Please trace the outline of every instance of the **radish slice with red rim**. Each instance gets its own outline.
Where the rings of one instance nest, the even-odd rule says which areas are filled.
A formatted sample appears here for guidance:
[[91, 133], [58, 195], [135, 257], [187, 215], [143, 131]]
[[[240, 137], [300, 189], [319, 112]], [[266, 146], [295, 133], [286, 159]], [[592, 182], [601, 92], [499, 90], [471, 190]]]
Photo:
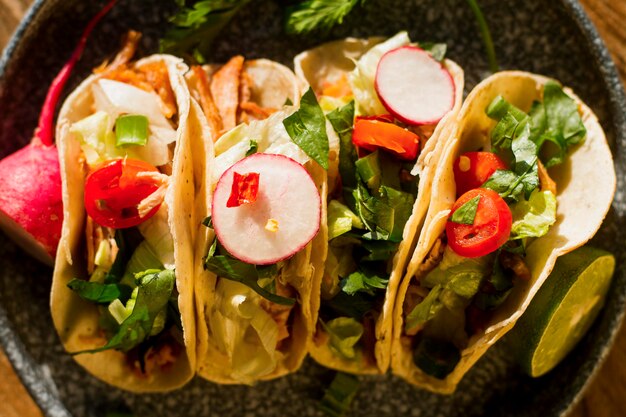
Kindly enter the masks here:
[[[247, 263], [258, 265], [272, 264], [291, 257], [307, 245], [315, 236], [319, 230], [321, 214], [321, 200], [319, 192], [312, 178], [303, 166], [292, 159], [282, 155], [258, 153], [241, 160], [226, 170], [217, 183], [212, 204], [212, 221], [217, 238], [223, 247], [233, 256]], [[228, 208], [228, 201], [232, 194], [235, 173], [241, 176], [249, 173], [258, 173], [258, 189], [255, 201]]]
[[398, 119], [408, 124], [415, 125], [426, 125], [435, 124], [453, 108], [455, 93], [455, 85], [452, 77], [445, 67], [424, 50], [414, 46], [404, 46], [390, 51], [383, 55], [377, 67], [375, 86], [378, 95], [384, 107]]

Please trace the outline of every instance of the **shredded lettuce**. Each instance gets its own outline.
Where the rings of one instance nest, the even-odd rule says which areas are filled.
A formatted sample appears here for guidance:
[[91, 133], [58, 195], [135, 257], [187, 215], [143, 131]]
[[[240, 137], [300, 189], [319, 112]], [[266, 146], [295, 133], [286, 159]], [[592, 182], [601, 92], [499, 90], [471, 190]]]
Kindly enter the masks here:
[[138, 229], [164, 268], [169, 269], [174, 269], [174, 243], [168, 222], [168, 211], [166, 205], [162, 204], [157, 213], [147, 220], [138, 225]]
[[331, 351], [335, 354], [346, 359], [355, 359], [357, 355], [356, 345], [362, 337], [364, 329], [362, 324], [353, 318], [347, 317], [339, 317], [324, 323], [322, 322], [323, 326], [328, 333], [329, 337], [329, 346]]
[[556, 222], [556, 198], [552, 192], [548, 191], [536, 191], [531, 194], [529, 201], [521, 201], [515, 204], [511, 208], [513, 218], [513, 222], [511, 230], [511, 239], [522, 239], [530, 237], [541, 237], [548, 233], [550, 226]]
[[355, 63], [356, 67], [349, 75], [348, 79], [356, 101], [358, 114], [375, 115], [386, 114], [387, 111], [380, 101], [375, 89], [375, 77], [378, 64], [382, 56], [387, 52], [396, 48], [410, 44], [408, 33], [403, 31], [391, 38], [373, 47], [367, 52]]
[[271, 316], [260, 305], [261, 297], [249, 288], [239, 283], [227, 280], [219, 280], [216, 289], [216, 298], [214, 306], [209, 311], [209, 325], [218, 349], [230, 358], [234, 378], [243, 383], [251, 383], [274, 370], [281, 355], [276, 349], [278, 337], [278, 326]]
[[364, 226], [358, 216], [351, 211], [348, 207], [336, 200], [331, 200], [328, 206], [328, 240], [332, 240], [336, 237], [348, 232], [353, 228], [362, 229]]
[[135, 275], [143, 272], [147, 270], [162, 270], [164, 267], [151, 245], [144, 239], [137, 247], [130, 258], [126, 266], [125, 272], [120, 282], [135, 288]]

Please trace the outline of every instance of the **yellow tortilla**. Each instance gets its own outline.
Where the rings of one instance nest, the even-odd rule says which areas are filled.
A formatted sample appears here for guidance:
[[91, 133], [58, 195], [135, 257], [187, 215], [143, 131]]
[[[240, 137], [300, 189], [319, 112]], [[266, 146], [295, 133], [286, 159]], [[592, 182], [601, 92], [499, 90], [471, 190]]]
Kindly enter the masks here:
[[[391, 356], [392, 314], [397, 291], [400, 283], [407, 259], [421, 230], [431, 196], [432, 178], [435, 172], [436, 165], [457, 114], [461, 106], [464, 84], [464, 75], [462, 69], [454, 62], [446, 59], [443, 64], [452, 76], [455, 84], [455, 102], [451, 111], [438, 122], [432, 135], [421, 152], [415, 167], [420, 176], [420, 186], [412, 214], [405, 226], [403, 233], [403, 239], [392, 261], [392, 270], [386, 291], [384, 304], [381, 313], [376, 320], [375, 329], [376, 342], [374, 347], [375, 363], [369, 361], [361, 355], [352, 361], [335, 355], [327, 344], [326, 332], [321, 326], [317, 326], [313, 342], [309, 347], [309, 353], [321, 365], [341, 371], [357, 374], [384, 374], [390, 365]], [[299, 54], [294, 60], [295, 72], [305, 86], [309, 85], [316, 91], [320, 91], [325, 84], [332, 84], [344, 77], [355, 68], [354, 62], [375, 45], [381, 42], [385, 38], [375, 37], [367, 39], [359, 39], [351, 38], [330, 42]], [[314, 309], [313, 322], [317, 323], [320, 304], [319, 293], [320, 281], [314, 281], [317, 294]], [[324, 266], [325, 260], [319, 266]]]
[[[112, 385], [133, 392], [164, 392], [180, 387], [193, 377], [196, 363], [195, 314], [193, 299], [193, 254], [191, 249], [195, 231], [188, 220], [190, 212], [185, 203], [193, 200], [194, 190], [190, 183], [193, 173], [190, 161], [191, 154], [190, 143], [201, 128], [197, 124], [189, 93], [183, 78], [187, 68], [181, 59], [166, 55], [155, 55], [139, 61], [135, 65], [139, 66], [153, 62], [164, 61], [168, 69], [169, 79], [177, 101], [178, 122], [172, 172], [164, 203], [167, 207], [169, 227], [173, 237], [176, 274], [176, 285], [179, 295], [178, 301], [184, 333], [184, 344], [182, 352], [175, 362], [166, 369], [157, 368], [147, 377], [137, 376], [127, 364], [126, 353], [110, 350], [94, 354], [82, 354], [74, 356], [75, 360], [89, 372], [98, 378]], [[84, 193], [85, 173], [79, 160], [82, 154], [79, 142], [70, 131], [70, 125], [92, 114], [93, 97], [90, 86], [100, 79], [100, 75], [91, 75], [66, 100], [60, 112], [57, 125], [57, 143], [60, 159], [64, 208], [64, 221], [54, 272], [51, 297], [51, 311], [55, 327], [66, 350], [72, 352], [97, 348], [103, 343], [96, 340], [99, 330], [99, 313], [96, 305], [82, 299], [66, 285], [73, 278], [86, 278], [84, 231], [85, 223]]]
[[[204, 269], [203, 260], [215, 238], [213, 230], [201, 225], [202, 221], [211, 214], [212, 187], [217, 181], [212, 171], [216, 154], [218, 155], [228, 150], [231, 143], [222, 141], [216, 144], [215, 149], [205, 152], [202, 158], [194, 154], [194, 163], [198, 196], [192, 220], [192, 228], [200, 231], [195, 241], [195, 262], [194, 266], [197, 341], [197, 371], [200, 376], [213, 382], [225, 384], [251, 384], [259, 380], [270, 380], [295, 371], [300, 367], [307, 352], [306, 348], [313, 332], [312, 309], [312, 292], [316, 289], [310, 284], [321, 271], [315, 266], [324, 263], [321, 259], [324, 254], [325, 245], [319, 245], [326, 238], [321, 227], [317, 237], [302, 250], [291, 258], [287, 260], [282, 268], [281, 281], [293, 287], [297, 293], [297, 302], [293, 310], [289, 337], [280, 351], [282, 355], [273, 370], [257, 378], [251, 378], [237, 374], [233, 365], [233, 352], [220, 347], [214, 336], [211, 327], [211, 316], [215, 313], [220, 295], [217, 290], [220, 279], [213, 273]], [[286, 98], [297, 104], [301, 93], [299, 83], [292, 71], [282, 65], [268, 60], [261, 59], [246, 62], [244, 69], [253, 80], [251, 100], [262, 107], [273, 108], [282, 108]], [[324, 202], [326, 194], [326, 172], [313, 161], [304, 164], [317, 185]], [[214, 71], [215, 66], [210, 65], [203, 68], [210, 74]], [[325, 223], [325, 212], [321, 220]], [[259, 146], [259, 152], [264, 151]]]
[[410, 280], [420, 278], [418, 269], [437, 240], [443, 233], [450, 210], [456, 199], [455, 181], [452, 167], [455, 159], [463, 153], [481, 148], [490, 149], [489, 135], [496, 122], [487, 117], [485, 110], [496, 96], [501, 95], [514, 105], [527, 112], [534, 101], [542, 99], [544, 86], [549, 78], [524, 72], [512, 71], [498, 73], [488, 78], [474, 88], [466, 100], [458, 116], [458, 120], [442, 155], [433, 182], [433, 190], [423, 232], [409, 263], [399, 291], [393, 318], [395, 325], [393, 339], [392, 372], [412, 384], [435, 392], [448, 394], [453, 392], [467, 370], [496, 342], [513, 327], [551, 271], [557, 258], [585, 244], [598, 230], [611, 204], [615, 190], [616, 181], [612, 158], [604, 133], [595, 115], [572, 91], [566, 88], [565, 92], [577, 102], [587, 133], [585, 141], [569, 151], [565, 163], [550, 169], [550, 175], [557, 185], [557, 220], [547, 235], [537, 239], [528, 246], [525, 260], [531, 271], [532, 279], [526, 283], [518, 283], [504, 304], [497, 309], [485, 331], [472, 336], [455, 370], [442, 381], [427, 375], [414, 365], [409, 340], [403, 335], [403, 303]]

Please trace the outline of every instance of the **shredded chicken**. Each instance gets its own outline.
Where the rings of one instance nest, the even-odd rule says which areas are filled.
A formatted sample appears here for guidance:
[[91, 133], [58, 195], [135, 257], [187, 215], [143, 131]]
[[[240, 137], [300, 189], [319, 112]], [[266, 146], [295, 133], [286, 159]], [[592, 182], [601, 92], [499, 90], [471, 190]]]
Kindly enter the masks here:
[[556, 195], [557, 191], [557, 187], [555, 182], [551, 178], [548, 173], [547, 170], [540, 160], [538, 160], [538, 174], [542, 191], [549, 191]]
[[257, 104], [253, 102], [246, 101], [239, 104], [242, 111], [253, 116], [257, 119], [260, 120], [267, 118], [276, 111], [276, 109], [266, 108], [261, 107]]
[[241, 78], [244, 60], [243, 56], [236, 56], [232, 58], [213, 75], [211, 82], [210, 88], [212, 96], [221, 116], [224, 130], [230, 130], [236, 126], [237, 122], [237, 113], [239, 106], [239, 98]]
[[107, 240], [110, 248], [110, 263], [112, 264], [116, 257], [119, 249], [114, 238], [116, 232], [112, 229], [96, 224], [90, 216], [86, 216], [86, 220], [85, 231], [86, 235], [87, 257], [87, 272], [91, 275], [94, 271], [96, 266], [95, 263], [95, 259], [96, 253], [102, 241]]
[[144, 199], [138, 204], [137, 209], [140, 217], [143, 218], [148, 214], [156, 207], [163, 203], [169, 182], [170, 177], [159, 172], [149, 171], [151, 172], [141, 172], [137, 174], [137, 179], [148, 179], [152, 182], [159, 184], [158, 189]]
[[499, 260], [502, 267], [505, 269], [512, 271], [516, 278], [526, 281], [530, 280], [531, 274], [529, 269], [522, 256], [510, 252], [502, 251], [499, 256]]
[[115, 57], [112, 62], [109, 63], [105, 61], [102, 65], [95, 69], [93, 73], [100, 73], [117, 70], [119, 68], [129, 63], [135, 54], [137, 49], [138, 43], [142, 36], [140, 32], [129, 30], [125, 38], [122, 48]]
[[223, 128], [222, 119], [218, 109], [212, 97], [208, 75], [200, 66], [193, 66], [192, 71], [196, 78], [196, 90], [198, 93], [201, 107], [210, 127], [213, 141], [217, 141]]
[[[168, 335], [159, 337], [159, 340], [152, 345], [145, 353], [140, 351], [136, 348], [130, 351], [127, 355], [127, 363], [137, 377], [144, 378], [148, 378], [158, 370], [162, 369], [166, 369], [174, 363], [180, 355], [181, 351], [180, 345]], [[143, 354], [143, 366], [139, 356]]]
[[[277, 341], [279, 343], [289, 337], [289, 329], [288, 322], [293, 306], [276, 304], [263, 298], [260, 303], [261, 308], [268, 312], [278, 326], [278, 336]], [[282, 283], [279, 278], [275, 280], [276, 292], [277, 295], [285, 297], [294, 297], [294, 290], [290, 287]]]

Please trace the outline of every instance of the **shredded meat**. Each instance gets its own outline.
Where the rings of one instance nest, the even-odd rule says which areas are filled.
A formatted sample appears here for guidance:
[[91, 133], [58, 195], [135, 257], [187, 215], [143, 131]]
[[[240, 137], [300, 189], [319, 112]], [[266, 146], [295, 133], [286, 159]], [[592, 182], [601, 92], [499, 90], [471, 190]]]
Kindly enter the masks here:
[[230, 130], [236, 126], [237, 122], [237, 113], [239, 106], [239, 97], [241, 78], [244, 60], [244, 56], [236, 56], [232, 58], [213, 75], [210, 87], [211, 93], [221, 116], [224, 130]]
[[158, 338], [146, 351], [141, 351], [139, 346], [128, 352], [126, 360], [128, 365], [138, 378], [148, 378], [158, 370], [165, 370], [175, 363], [181, 352], [181, 346], [168, 334], [161, 334]]
[[240, 107], [242, 111], [249, 114], [253, 116], [257, 119], [260, 120], [268, 118], [270, 115], [276, 111], [276, 109], [266, 108], [261, 107], [257, 104], [253, 102], [246, 101], [241, 103]]
[[[278, 350], [281, 342], [289, 337], [289, 329], [288, 322], [293, 306], [282, 305], [271, 302], [263, 298], [260, 303], [261, 308], [268, 312], [278, 326], [278, 336], [277, 340], [278, 344], [277, 348]], [[290, 287], [280, 282], [280, 279], [276, 279], [275, 282], [277, 295], [285, 297], [294, 297], [294, 290]]]
[[499, 260], [501, 265], [504, 269], [512, 271], [516, 278], [526, 281], [530, 280], [531, 276], [531, 273], [522, 256], [504, 251], [502, 251], [499, 256]]
[[159, 184], [158, 189], [144, 199], [138, 204], [137, 209], [140, 217], [144, 217], [153, 209], [163, 203], [169, 182], [170, 177], [159, 172], [139, 172], [136, 177], [138, 179], [149, 179], [151, 183], [155, 183]]
[[95, 256], [100, 244], [104, 240], [108, 240], [111, 249], [110, 254], [110, 262], [113, 263], [119, 249], [118, 248], [114, 238], [115, 234], [115, 230], [96, 224], [90, 216], [86, 216], [85, 233], [86, 233], [87, 259], [87, 272], [91, 275], [95, 269]]
[[538, 174], [542, 191], [549, 191], [556, 195], [557, 191], [557, 187], [555, 182], [551, 178], [548, 173], [547, 170], [540, 160], [538, 160]]
[[119, 68], [129, 63], [135, 54], [137, 49], [138, 43], [142, 36], [140, 32], [129, 30], [125, 38], [122, 48], [111, 63], [105, 62], [93, 71], [95, 73], [100, 73], [117, 70]]
[[218, 139], [223, 128], [222, 119], [218, 109], [212, 97], [208, 75], [200, 66], [193, 66], [192, 71], [196, 78], [195, 86], [199, 96], [201, 106], [210, 128], [213, 140], [214, 142]]

